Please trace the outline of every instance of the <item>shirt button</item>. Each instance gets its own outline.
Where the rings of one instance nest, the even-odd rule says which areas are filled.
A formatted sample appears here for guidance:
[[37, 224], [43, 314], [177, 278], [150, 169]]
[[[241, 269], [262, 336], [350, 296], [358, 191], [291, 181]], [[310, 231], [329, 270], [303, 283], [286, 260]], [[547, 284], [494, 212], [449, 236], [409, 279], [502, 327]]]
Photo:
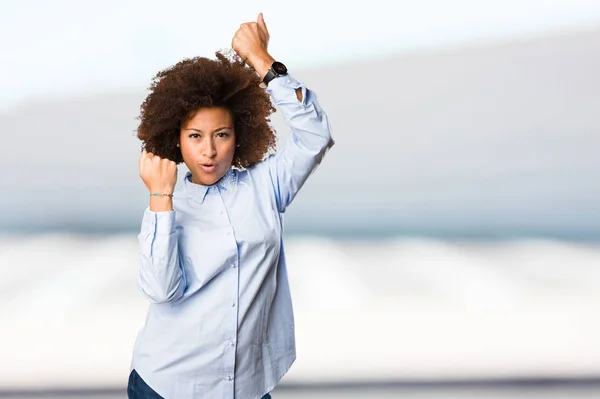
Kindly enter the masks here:
[[290, 84], [292, 83], [291, 79], [287, 79], [287, 83]]
[[235, 263], [231, 265], [232, 268], [236, 268], [236, 264]]
[[232, 376], [228, 376], [227, 375], [226, 380], [231, 381], [233, 379]]
[[232, 307], [235, 307], [236, 305], [236, 304], [234, 301], [232, 304]]

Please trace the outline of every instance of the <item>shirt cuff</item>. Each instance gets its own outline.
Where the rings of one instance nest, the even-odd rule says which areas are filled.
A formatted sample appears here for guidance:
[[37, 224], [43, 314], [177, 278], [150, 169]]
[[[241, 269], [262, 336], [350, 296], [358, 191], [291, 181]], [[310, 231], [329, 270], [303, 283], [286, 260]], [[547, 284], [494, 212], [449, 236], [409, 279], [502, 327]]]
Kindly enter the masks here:
[[144, 213], [143, 224], [143, 230], [153, 233], [157, 235], [170, 235], [175, 233], [175, 211], [166, 211], [156, 212], [152, 211], [147, 207]]
[[[289, 74], [285, 75], [279, 76], [270, 81], [266, 89], [266, 90], [272, 97], [276, 105], [283, 103], [294, 103], [306, 105], [306, 86]], [[296, 93], [297, 88], [302, 88], [302, 102], [298, 101]]]

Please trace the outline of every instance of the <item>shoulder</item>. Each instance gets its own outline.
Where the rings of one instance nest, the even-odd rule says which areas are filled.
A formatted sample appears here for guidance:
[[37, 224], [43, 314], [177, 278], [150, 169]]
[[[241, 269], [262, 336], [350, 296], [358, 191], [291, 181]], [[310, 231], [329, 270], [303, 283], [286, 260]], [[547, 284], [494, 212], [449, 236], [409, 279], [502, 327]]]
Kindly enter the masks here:
[[238, 178], [243, 178], [247, 177], [254, 178], [259, 177], [262, 175], [267, 175], [268, 177], [270, 165], [275, 157], [275, 154], [269, 154], [264, 158], [260, 161], [254, 164], [249, 167], [244, 169], [239, 169], [235, 171], [238, 173]]

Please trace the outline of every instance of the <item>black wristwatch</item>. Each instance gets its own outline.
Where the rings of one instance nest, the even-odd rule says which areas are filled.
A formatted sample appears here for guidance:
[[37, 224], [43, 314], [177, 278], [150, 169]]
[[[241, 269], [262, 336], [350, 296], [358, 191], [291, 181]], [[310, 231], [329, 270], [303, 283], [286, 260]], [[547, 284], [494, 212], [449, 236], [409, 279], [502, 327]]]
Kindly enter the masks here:
[[269, 69], [267, 73], [264, 77], [262, 82], [266, 87], [270, 81], [279, 76], [286, 75], [288, 71], [287, 70], [286, 66], [282, 63], [277, 61], [275, 61]]

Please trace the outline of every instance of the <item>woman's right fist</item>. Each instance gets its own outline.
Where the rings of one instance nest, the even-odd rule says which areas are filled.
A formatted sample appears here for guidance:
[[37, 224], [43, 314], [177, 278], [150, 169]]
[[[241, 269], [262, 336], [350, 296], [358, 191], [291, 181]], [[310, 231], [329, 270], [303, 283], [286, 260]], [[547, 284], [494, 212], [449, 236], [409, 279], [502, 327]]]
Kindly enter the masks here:
[[161, 158], [153, 153], [148, 153], [144, 148], [139, 160], [139, 166], [140, 176], [144, 183], [151, 193], [157, 193], [172, 194], [176, 185], [177, 175], [177, 164], [173, 161]]

